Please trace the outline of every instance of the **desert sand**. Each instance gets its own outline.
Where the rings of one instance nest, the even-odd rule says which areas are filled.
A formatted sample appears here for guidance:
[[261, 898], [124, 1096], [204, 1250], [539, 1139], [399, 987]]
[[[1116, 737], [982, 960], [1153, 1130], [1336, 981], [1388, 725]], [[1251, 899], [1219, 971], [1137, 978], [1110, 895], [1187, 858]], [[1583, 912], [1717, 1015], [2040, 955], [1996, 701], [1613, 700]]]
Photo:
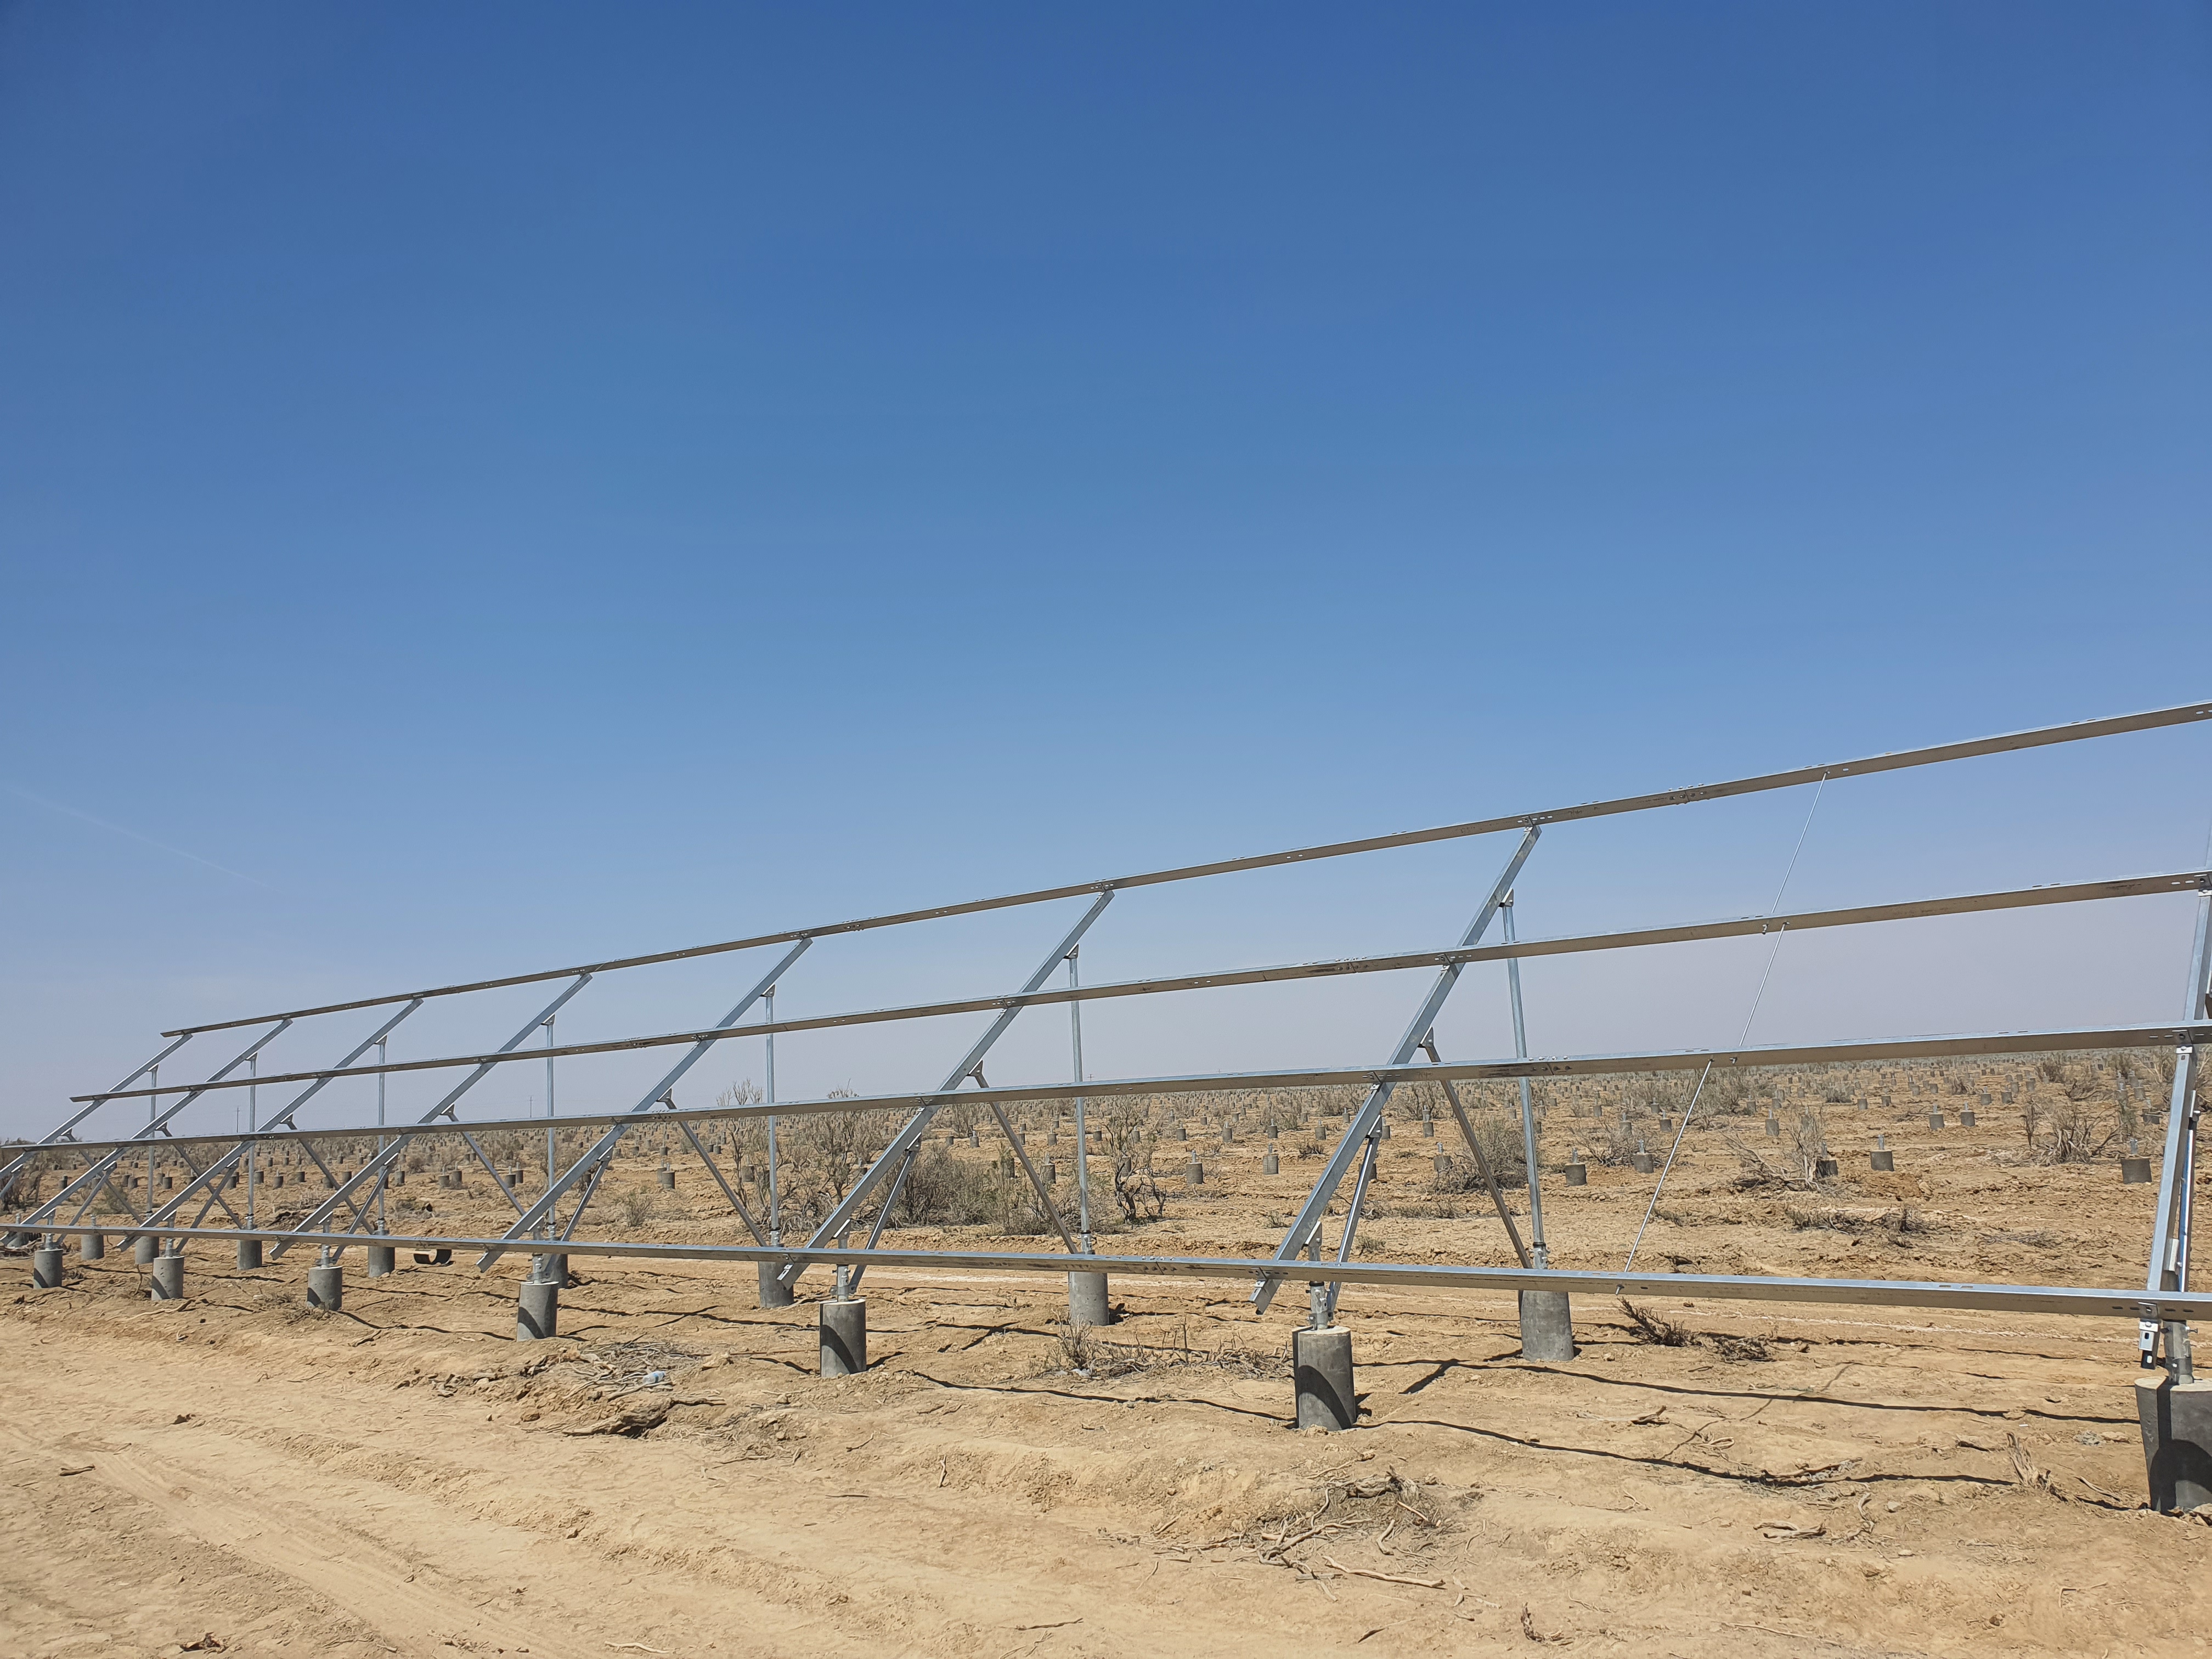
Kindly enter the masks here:
[[[860, 1377], [814, 1376], [816, 1272], [791, 1310], [759, 1310], [750, 1268], [575, 1259], [556, 1340], [514, 1340], [516, 1257], [480, 1277], [466, 1260], [368, 1279], [350, 1256], [342, 1313], [305, 1311], [306, 1251], [240, 1272], [225, 1246], [192, 1244], [184, 1302], [153, 1304], [126, 1250], [35, 1291], [20, 1257], [0, 1309], [12, 1389], [0, 1446], [9, 1479], [0, 1652], [23, 1656], [179, 1653], [1078, 1656], [1536, 1651], [1700, 1656], [2190, 1652], [2205, 1646], [2212, 1526], [2148, 1512], [2133, 1397], [2136, 1330], [2128, 1322], [1655, 1299], [1638, 1306], [1671, 1346], [1614, 1303], [1578, 1300], [1574, 1361], [1524, 1362], [1505, 1296], [1347, 1290], [1365, 1410], [1352, 1432], [1295, 1431], [1285, 1350], [1305, 1300], [1295, 1289], [1255, 1320], [1240, 1285], [1115, 1279], [1121, 1320], [1086, 1346], [1068, 1340], [1062, 1280], [878, 1268], [867, 1278], [872, 1369]], [[2154, 1188], [2120, 1185], [2113, 1162], [2023, 1162], [2021, 1114], [1988, 1108], [1976, 1131], [1926, 1129], [1921, 1102], [1828, 1110], [1838, 1178], [1801, 1188], [1747, 1188], [1727, 1138], [1758, 1134], [1756, 1117], [1692, 1132], [1638, 1264], [1680, 1270], [2119, 1284], [2138, 1278]], [[1280, 1175], [1261, 1176], [1260, 1137], [1205, 1149], [1207, 1182], [1102, 1245], [1121, 1253], [1265, 1253], [1318, 1165], [1285, 1147]], [[1482, 1201], [1420, 1214], [1432, 1144], [1399, 1123], [1364, 1237], [1376, 1255], [1503, 1262], [1504, 1232]], [[1652, 1176], [1593, 1163], [1587, 1188], [1545, 1189], [1555, 1262], [1617, 1267], [1651, 1194]], [[618, 1174], [661, 1207], [642, 1234], [743, 1242], [727, 1206], [694, 1162], [661, 1194], [640, 1158]], [[440, 1228], [495, 1229], [503, 1203], [483, 1180], [434, 1194]], [[1027, 1249], [969, 1230], [921, 1229], [906, 1241]], [[1897, 1151], [1894, 1174], [1867, 1169], [1875, 1133]]]

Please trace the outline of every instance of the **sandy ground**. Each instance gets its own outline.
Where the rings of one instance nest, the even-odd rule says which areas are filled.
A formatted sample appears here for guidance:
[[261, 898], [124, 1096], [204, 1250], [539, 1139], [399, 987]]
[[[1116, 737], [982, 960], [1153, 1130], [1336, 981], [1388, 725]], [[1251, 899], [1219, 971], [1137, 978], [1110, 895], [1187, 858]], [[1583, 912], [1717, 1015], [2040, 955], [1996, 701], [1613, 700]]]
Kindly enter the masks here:
[[[367, 1280], [353, 1257], [341, 1315], [304, 1313], [305, 1253], [242, 1273], [223, 1248], [192, 1247], [185, 1302], [152, 1305], [126, 1253], [71, 1267], [64, 1288], [34, 1292], [17, 1257], [0, 1328], [12, 1384], [0, 1445], [9, 1485], [0, 1654], [237, 1652], [988, 1656], [1534, 1650], [1648, 1654], [2177, 1653], [2205, 1646], [2212, 1526], [2143, 1510], [2131, 1325], [2092, 1321], [1654, 1301], [1650, 1312], [1748, 1346], [1652, 1345], [1612, 1303], [1578, 1303], [1579, 1357], [1560, 1364], [1522, 1362], [1506, 1297], [1353, 1291], [1346, 1297], [1366, 1410], [1354, 1432], [1293, 1431], [1284, 1351], [1303, 1296], [1255, 1321], [1238, 1286], [1115, 1281], [1124, 1316], [1083, 1375], [1061, 1341], [1060, 1281], [880, 1270], [868, 1280], [872, 1370], [850, 1380], [814, 1376], [814, 1308], [758, 1310], [750, 1271], [577, 1261], [557, 1341], [512, 1340], [515, 1261], [480, 1279], [465, 1262]], [[1903, 1103], [1883, 1119], [1900, 1171], [1860, 1179], [1876, 1115], [1853, 1114], [1832, 1137], [1847, 1174], [1820, 1193], [1742, 1192], [1719, 1140], [1699, 1142], [1670, 1182], [1644, 1262], [1683, 1269], [2125, 1283], [2148, 1231], [2148, 1189], [2118, 1186], [2113, 1166], [2013, 1167], [1995, 1117], [1978, 1138], [1914, 1131]], [[1208, 1149], [1208, 1184], [1114, 1250], [1256, 1250], [1312, 1174], [1285, 1143], [1281, 1176], [1260, 1176], [1256, 1141]], [[1650, 1178], [1594, 1167], [1590, 1188], [1547, 1194], [1559, 1265], [1617, 1264], [1651, 1191]], [[1398, 1258], [1502, 1260], [1501, 1230], [1474, 1207], [1456, 1219], [1389, 1213], [1367, 1224]], [[648, 1231], [735, 1238], [695, 1164]], [[1379, 1196], [1416, 1196], [1431, 1146], [1401, 1128]], [[489, 1226], [496, 1194], [438, 1193], [441, 1225]]]

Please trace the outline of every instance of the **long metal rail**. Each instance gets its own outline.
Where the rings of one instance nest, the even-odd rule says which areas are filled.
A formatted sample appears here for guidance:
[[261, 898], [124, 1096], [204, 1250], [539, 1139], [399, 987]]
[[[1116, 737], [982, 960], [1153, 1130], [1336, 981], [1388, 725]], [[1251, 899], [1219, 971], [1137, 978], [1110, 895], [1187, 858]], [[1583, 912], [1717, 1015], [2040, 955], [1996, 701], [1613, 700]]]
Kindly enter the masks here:
[[[1549, 1291], [1593, 1295], [1725, 1298], [1769, 1302], [1931, 1308], [2184, 1321], [2212, 1316], [2212, 1293], [1954, 1282], [1596, 1272], [1322, 1261], [1297, 1262], [1292, 1276], [1323, 1281], [1448, 1291]], [[738, 1263], [793, 1261], [823, 1266], [902, 1267], [945, 1271], [1065, 1274], [1071, 1257], [1058, 1252], [980, 1252], [664, 1243], [580, 1239], [563, 1242], [565, 1254], [615, 1259], [686, 1260]], [[282, 1230], [164, 1229], [164, 1237], [216, 1241], [256, 1237], [344, 1249], [374, 1243], [401, 1249], [502, 1250], [517, 1247], [512, 1240], [443, 1235], [300, 1234]], [[1276, 1259], [1212, 1256], [1091, 1255], [1079, 1258], [1084, 1270], [1190, 1279], [1244, 1279], [1283, 1270]]]
[[[653, 1114], [653, 1123], [869, 1111], [912, 1111], [923, 1105], [1016, 1103], [1088, 1097], [1412, 1085], [1425, 1082], [1510, 1081], [1522, 1078], [1589, 1077], [1716, 1067], [1750, 1069], [1972, 1056], [2179, 1047], [2212, 1042], [2212, 1018], [2194, 1022], [2160, 1022], [1706, 1049], [1655, 1050], [1587, 1054], [1160, 1076], [939, 1090], [931, 1093], [823, 1098], [743, 1105], [675, 1108]], [[163, 1145], [228, 1144], [377, 1135], [376, 1125], [173, 1137]], [[563, 1129], [641, 1121], [635, 1112], [563, 1114], [553, 1121]], [[462, 1126], [473, 1132], [512, 1128], [544, 1130], [543, 1115], [470, 1121]], [[69, 1142], [70, 1151], [143, 1145], [128, 1139]], [[441, 1133], [428, 1122], [405, 1132], [417, 1136]]]
[[[611, 1054], [789, 1033], [1089, 1001], [1428, 969], [1454, 969], [1481, 963], [1647, 947], [2125, 898], [2212, 892], [2212, 868], [1966, 894], [1833, 909], [1740, 917], [1697, 923], [1211, 972], [1025, 992], [519, 1050], [514, 1042], [490, 1053], [442, 1056], [333, 1070], [269, 1075], [198, 1085], [203, 1091], [381, 1075]], [[118, 1089], [70, 1099], [94, 1103], [175, 1093], [174, 1090]]]
[[1819, 781], [1887, 772], [2212, 720], [2212, 702], [2199, 702], [2124, 715], [2061, 725], [1664, 791], [1024, 891], [994, 897], [799, 928], [674, 950], [179, 1028], [162, 1034], [173, 1036], [490, 989], [580, 975], [599, 973], [1086, 896], [1462, 838], [1741, 796]]

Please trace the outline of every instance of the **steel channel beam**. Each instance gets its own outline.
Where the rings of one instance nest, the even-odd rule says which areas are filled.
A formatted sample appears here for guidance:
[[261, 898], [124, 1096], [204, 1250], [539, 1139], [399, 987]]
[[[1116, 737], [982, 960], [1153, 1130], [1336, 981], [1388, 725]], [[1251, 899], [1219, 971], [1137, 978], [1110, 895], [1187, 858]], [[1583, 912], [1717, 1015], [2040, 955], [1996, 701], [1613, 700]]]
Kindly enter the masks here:
[[[1817, 912], [1735, 918], [1703, 923], [1205, 973], [860, 1011], [753, 1024], [739, 1030], [709, 1028], [520, 1051], [513, 1044], [491, 1054], [448, 1056], [325, 1072], [284, 1074], [227, 1083], [225, 1088], [270, 1085], [620, 1053], [647, 1048], [1005, 1010], [1016, 1003], [1033, 1006], [1478, 963], [1728, 939], [2111, 899], [2212, 891], [2212, 869], [1954, 896]], [[143, 1097], [152, 1091], [122, 1089], [72, 1099], [94, 1102]]]
[[[618, 1122], [526, 1209], [503, 1238], [502, 1248], [491, 1250], [477, 1263], [479, 1272], [487, 1268], [508, 1247], [531, 1232], [544, 1218], [556, 1210], [560, 1198], [613, 1152], [628, 1126]], [[714, 1029], [717, 1033], [735, 1025], [747, 1010], [806, 951], [812, 940], [803, 939], [797, 941], [769, 973], [759, 981]], [[647, 1111], [712, 1048], [711, 1041], [700, 1041], [624, 1117], [634, 1118]], [[526, 1119], [526, 1122], [542, 1126], [544, 1120]]]
[[[992, 1048], [1028, 1004], [1027, 1000], [1080, 942], [1114, 898], [1113, 890], [1101, 892], [1014, 997], [1006, 999], [999, 1016], [951, 1072], [937, 1093], [916, 1099], [912, 1115], [811, 1237], [809, 1247], [816, 1249], [841, 1236], [852, 1224], [870, 1190], [895, 1164], [902, 1176], [907, 1163], [939, 1108], [949, 1103], [961, 1085], [976, 1073]], [[988, 1105], [1003, 1103], [1004, 1093], [981, 1087], [967, 1098], [982, 1097]], [[787, 1283], [794, 1285], [804, 1272], [803, 1263], [779, 1275]], [[883, 1200], [886, 1212], [896, 1188]]]
[[[1852, 1040], [1817, 1043], [1390, 1065], [1035, 1083], [957, 1091], [957, 1098], [980, 1105], [1101, 1097], [1413, 1084], [1425, 1081], [1510, 1081], [1521, 1078], [1591, 1077], [1729, 1067], [1744, 1069], [1959, 1057], [2180, 1047], [2212, 1042], [2212, 1019]], [[951, 1103], [956, 1091], [942, 1090], [929, 1093], [786, 1101], [774, 1104], [680, 1108], [665, 1115], [665, 1120], [697, 1122], [763, 1116], [919, 1109]], [[563, 1114], [556, 1121], [562, 1128], [631, 1123], [635, 1112]], [[167, 1145], [283, 1141], [289, 1132], [240, 1136], [234, 1133], [172, 1139]], [[471, 1121], [471, 1129], [544, 1129], [542, 1115]], [[318, 1137], [375, 1136], [375, 1125], [316, 1129]], [[85, 1150], [143, 1145], [131, 1140], [73, 1143]]]
[[[1279, 1245], [1276, 1258], [1286, 1261], [1296, 1259], [1320, 1233], [1328, 1205], [1367, 1139], [1375, 1133], [1382, 1112], [1399, 1079], [1378, 1076], [1370, 1080], [1368, 1095], [1357, 1111], [1348, 1116], [1343, 1134]], [[1462, 973], [1464, 963], [1451, 963], [1442, 970], [1401, 1037], [1390, 1066], [1403, 1071], [1429, 1034], [1444, 1003]], [[1468, 926], [1461, 945], [1472, 947], [1489, 927], [1539, 841], [1541, 827], [1530, 825]], [[1256, 1283], [1250, 1295], [1256, 1311], [1264, 1312], [1272, 1302], [1281, 1280], [1269, 1276]], [[1356, 1225], [1356, 1218], [1347, 1217], [1347, 1225]]]
[[[1408, 1289], [1491, 1291], [1548, 1291], [1602, 1296], [1733, 1298], [1768, 1302], [1949, 1309], [2114, 1317], [2199, 1318], [2212, 1316], [2212, 1293], [2144, 1291], [2131, 1289], [1926, 1281], [1595, 1272], [1324, 1261], [1298, 1263], [1295, 1278]], [[810, 1265], [901, 1267], [936, 1271], [1065, 1274], [1070, 1258], [1060, 1252], [1002, 1253], [636, 1243], [586, 1239], [565, 1243], [567, 1254], [617, 1259], [678, 1260], [744, 1263], [796, 1258]], [[1188, 1279], [1246, 1279], [1281, 1267], [1274, 1258], [1103, 1255], [1083, 1258], [1085, 1270]], [[253, 1237], [347, 1249], [369, 1243], [362, 1234], [218, 1229], [167, 1230], [165, 1237], [219, 1242]], [[400, 1249], [488, 1250], [512, 1247], [514, 1241], [449, 1235], [382, 1235], [374, 1241]]]
[[1667, 791], [1130, 875], [601, 962], [185, 1028], [162, 1035], [180, 1036], [287, 1018], [294, 1018], [550, 980], [583, 973], [599, 973], [1148, 885], [1183, 881], [1559, 823], [1572, 822], [1761, 793], [1830, 779], [1865, 775], [2212, 720], [2212, 702], [2201, 702], [2125, 715], [2061, 725]]

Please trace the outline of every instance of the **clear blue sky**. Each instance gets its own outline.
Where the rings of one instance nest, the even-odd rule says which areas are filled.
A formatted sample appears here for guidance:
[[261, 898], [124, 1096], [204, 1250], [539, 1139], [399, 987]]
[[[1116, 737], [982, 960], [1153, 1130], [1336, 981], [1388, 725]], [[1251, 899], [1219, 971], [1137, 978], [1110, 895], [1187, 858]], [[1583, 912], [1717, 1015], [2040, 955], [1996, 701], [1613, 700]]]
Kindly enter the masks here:
[[[33, 1131], [151, 1053], [164, 1025], [2185, 701], [2212, 693], [2204, 607], [2212, 374], [2212, 15], [2198, 5], [1915, 6], [346, 7], [0, 7], [0, 1131]], [[2212, 814], [2212, 732], [2199, 730], [1829, 791], [1789, 900], [1872, 898], [2191, 865]], [[2162, 903], [1785, 951], [1755, 1039], [2177, 1014], [2182, 910]], [[1085, 958], [1091, 978], [1447, 941], [1505, 852], [1490, 842], [1121, 903]], [[1801, 794], [1553, 836], [1523, 882], [1522, 933], [1759, 910], [1770, 902], [1808, 804]], [[1400, 981], [1100, 1016], [1091, 1058], [1100, 1073], [1380, 1057], [1419, 989]], [[1530, 971], [1532, 1036], [1540, 1049], [1734, 1041], [1758, 966], [1741, 952]], [[787, 1012], [1018, 983], [1063, 923], [1038, 912], [890, 941], [820, 946], [785, 992]], [[786, 1094], [935, 1083], [966, 1027], [790, 1046]], [[563, 1035], [694, 1025], [720, 1015], [753, 969], [727, 960], [580, 999]], [[419, 1015], [394, 1052], [483, 1047], [508, 1035], [521, 1005]], [[1009, 1079], [1065, 1066], [1064, 1025], [1033, 1016], [1008, 1054]], [[1499, 985], [1471, 975], [1460, 1050], [1495, 1052]], [[359, 1018], [287, 1036], [289, 1062], [336, 1060]], [[564, 1102], [611, 1102], [629, 1074], [576, 1071]], [[736, 1044], [708, 1086], [759, 1068]]]

